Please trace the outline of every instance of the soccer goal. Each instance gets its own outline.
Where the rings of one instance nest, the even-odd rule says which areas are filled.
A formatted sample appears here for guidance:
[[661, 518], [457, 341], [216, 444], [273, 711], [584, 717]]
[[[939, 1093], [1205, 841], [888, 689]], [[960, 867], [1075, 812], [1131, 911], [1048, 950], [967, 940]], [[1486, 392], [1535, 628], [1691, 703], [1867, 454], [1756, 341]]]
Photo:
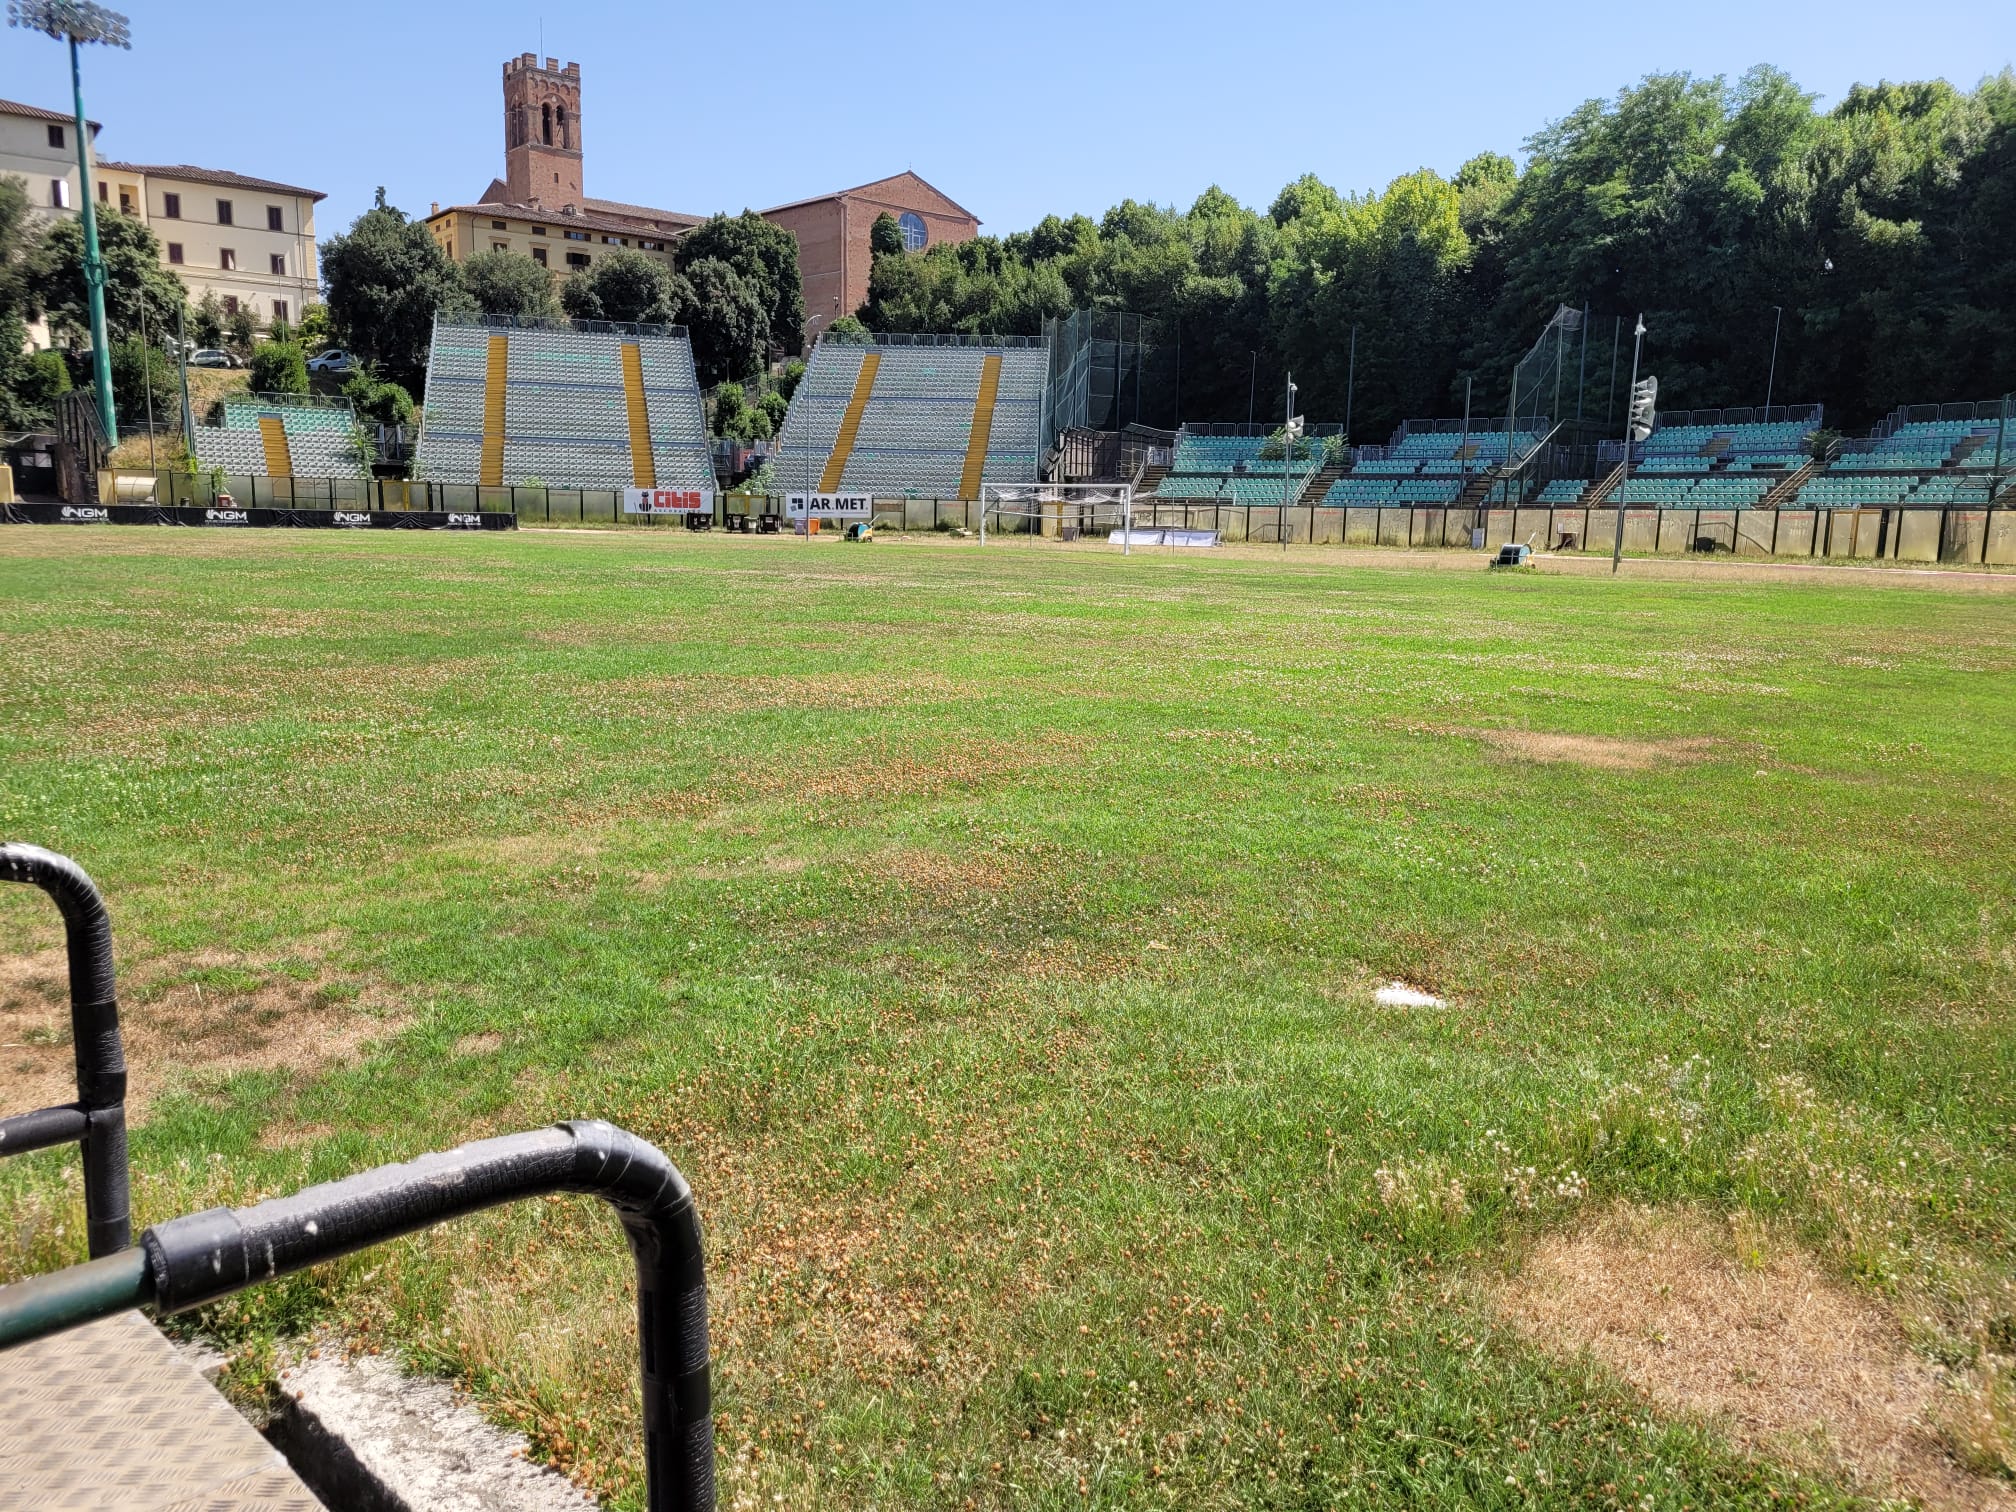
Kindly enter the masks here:
[[1132, 533], [1132, 485], [1125, 483], [981, 483], [979, 539], [984, 546], [988, 531], [1041, 535], [1064, 540], [1088, 539], [1096, 536], [1117, 539], [1126, 549]]

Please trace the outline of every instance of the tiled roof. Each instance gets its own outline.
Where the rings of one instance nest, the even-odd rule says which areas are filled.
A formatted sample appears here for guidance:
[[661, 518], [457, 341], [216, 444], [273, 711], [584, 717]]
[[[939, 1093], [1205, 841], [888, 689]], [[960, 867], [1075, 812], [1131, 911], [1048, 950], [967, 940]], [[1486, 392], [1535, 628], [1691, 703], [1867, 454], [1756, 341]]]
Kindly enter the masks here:
[[[74, 115], [50, 110], [18, 102], [0, 100], [0, 114], [61, 124], [74, 124]], [[100, 122], [90, 121], [89, 125], [94, 134], [100, 130]]]
[[104, 160], [99, 163], [99, 168], [119, 172], [127, 172], [249, 190], [303, 196], [319, 202], [328, 196], [323, 192], [226, 171], [187, 165], [145, 165]]
[[708, 217], [595, 198], [583, 198], [582, 207], [592, 212], [656, 222], [669, 228], [686, 228], [702, 224]]
[[[602, 214], [585, 213], [577, 209], [548, 207], [517, 203], [487, 202], [476, 204], [445, 207], [426, 218], [431, 221], [451, 212], [496, 218], [512, 218], [563, 229], [577, 229], [630, 236], [649, 236], [649, 228], [641, 227], [633, 220]], [[682, 225], [665, 228], [665, 236], [670, 237], [687, 228]]]

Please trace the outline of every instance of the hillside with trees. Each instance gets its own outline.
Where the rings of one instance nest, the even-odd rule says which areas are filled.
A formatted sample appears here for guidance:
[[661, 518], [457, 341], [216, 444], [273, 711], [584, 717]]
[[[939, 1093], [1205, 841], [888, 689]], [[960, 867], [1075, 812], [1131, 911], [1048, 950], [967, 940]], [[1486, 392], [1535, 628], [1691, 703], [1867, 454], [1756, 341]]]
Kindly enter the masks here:
[[1502, 403], [1509, 370], [1558, 303], [1592, 310], [1590, 370], [1607, 381], [1612, 318], [1644, 312], [1664, 405], [1680, 407], [1763, 403], [1777, 306], [1785, 311], [1776, 384], [1778, 401], [1825, 400], [1837, 422], [1866, 425], [1901, 402], [1986, 398], [2016, 386], [2016, 76], [2006, 72], [1967, 92], [1941, 82], [1858, 86], [1826, 112], [1785, 73], [1760, 66], [1736, 81], [1657, 74], [1607, 100], [1593, 99], [1528, 140], [1526, 165], [1484, 152], [1447, 179], [1424, 168], [1373, 192], [1344, 193], [1310, 175], [1286, 186], [1264, 212], [1243, 206], [1214, 186], [1185, 210], [1124, 200], [1100, 218], [1049, 216], [1028, 232], [876, 256], [863, 320], [874, 330], [1037, 333], [1043, 319], [1086, 306], [1157, 316], [1181, 349], [1181, 408], [1185, 419], [1245, 419], [1253, 374], [1266, 395], [1293, 369], [1306, 413], [1343, 416], [1353, 327], [1357, 328], [1354, 430], [1376, 438], [1405, 416], [1460, 412], [1465, 377], [1475, 377], [1480, 408]]

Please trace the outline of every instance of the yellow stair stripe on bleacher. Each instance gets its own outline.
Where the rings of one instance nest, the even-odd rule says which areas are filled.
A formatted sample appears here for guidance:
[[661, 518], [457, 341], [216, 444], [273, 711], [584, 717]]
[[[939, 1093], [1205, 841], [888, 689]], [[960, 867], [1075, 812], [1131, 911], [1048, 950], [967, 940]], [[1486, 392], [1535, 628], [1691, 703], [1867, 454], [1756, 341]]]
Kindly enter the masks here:
[[851, 398], [835, 440], [834, 447], [821, 478], [819, 492], [832, 495], [840, 487], [848, 458], [855, 442], [862, 416], [871, 394], [879, 367], [880, 352], [871, 350], [864, 355]]
[[991, 423], [998, 393], [1002, 359], [999, 355], [989, 355], [984, 360], [979, 390], [976, 401], [968, 449], [961, 478], [959, 498], [970, 501], [978, 497], [991, 431]]
[[634, 485], [649, 488], [656, 487], [655, 466], [649, 428], [649, 414], [644, 391], [640, 345], [625, 342], [620, 349], [626, 396]]
[[503, 485], [506, 411], [505, 399], [508, 377], [508, 338], [502, 335], [489, 337], [484, 409], [484, 426], [478, 483], [488, 486]]
[[262, 416], [258, 421], [265, 453], [267, 473], [271, 476], [292, 476], [291, 454], [284, 425], [278, 417]]

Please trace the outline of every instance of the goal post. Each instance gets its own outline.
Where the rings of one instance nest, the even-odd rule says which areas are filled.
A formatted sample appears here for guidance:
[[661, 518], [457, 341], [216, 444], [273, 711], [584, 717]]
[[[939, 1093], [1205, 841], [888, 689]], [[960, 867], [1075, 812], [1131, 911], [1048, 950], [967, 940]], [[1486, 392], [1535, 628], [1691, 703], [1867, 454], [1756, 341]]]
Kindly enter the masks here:
[[1130, 483], [983, 483], [980, 490], [979, 541], [984, 546], [991, 518], [996, 530], [1071, 539], [1100, 533], [1120, 535], [1123, 551], [1129, 547], [1133, 521], [1133, 489]]

